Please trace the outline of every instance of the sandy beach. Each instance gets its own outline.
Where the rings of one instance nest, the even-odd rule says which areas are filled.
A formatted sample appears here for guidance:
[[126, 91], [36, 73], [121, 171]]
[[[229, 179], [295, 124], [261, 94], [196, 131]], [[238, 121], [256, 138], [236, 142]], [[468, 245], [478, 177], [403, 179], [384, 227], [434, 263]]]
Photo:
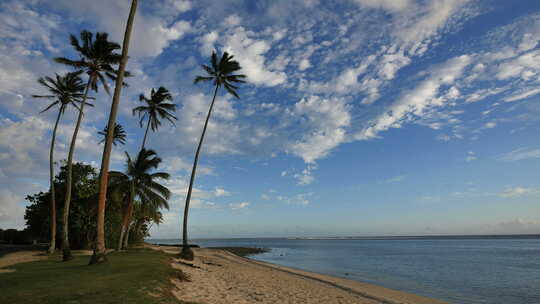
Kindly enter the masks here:
[[[295, 269], [257, 261], [235, 255], [226, 251], [216, 249], [194, 248], [196, 256], [195, 261], [187, 261], [176, 259], [171, 263], [172, 267], [182, 270], [189, 277], [189, 281], [173, 280], [176, 287], [172, 292], [180, 300], [211, 304], [224, 304], [237, 303], [241, 304], [256, 303], [341, 303], [372, 304], [376, 303], [397, 304], [442, 304], [447, 302], [427, 298], [374, 285]], [[178, 247], [156, 246], [148, 246], [154, 249], [172, 253], [178, 253]]]

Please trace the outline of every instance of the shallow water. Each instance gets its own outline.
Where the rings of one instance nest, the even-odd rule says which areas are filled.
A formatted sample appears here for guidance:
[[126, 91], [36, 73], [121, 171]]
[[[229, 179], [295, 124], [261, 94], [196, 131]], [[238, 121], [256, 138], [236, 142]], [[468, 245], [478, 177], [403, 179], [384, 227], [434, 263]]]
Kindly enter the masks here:
[[[420, 238], [404, 239], [400, 238], [378, 239], [203, 239], [191, 242], [203, 247], [216, 246], [238, 246], [271, 248], [270, 252], [251, 257], [259, 260], [310, 271], [352, 279], [447, 301], [451, 303], [528, 304], [540, 303], [540, 237], [532, 237], [514, 238], [473, 238], [469, 237], [457, 238]], [[152, 243], [179, 244], [180, 240], [166, 239], [147, 240]]]

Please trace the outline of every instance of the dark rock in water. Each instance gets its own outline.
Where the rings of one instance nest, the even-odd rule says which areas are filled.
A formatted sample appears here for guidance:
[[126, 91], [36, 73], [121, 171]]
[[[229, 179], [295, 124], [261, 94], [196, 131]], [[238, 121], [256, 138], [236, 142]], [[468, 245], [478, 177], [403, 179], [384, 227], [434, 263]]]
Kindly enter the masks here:
[[247, 256], [269, 252], [270, 250], [266, 248], [243, 247], [207, 247], [210, 249], [217, 249], [224, 250], [230, 252], [239, 256], [245, 257]]
[[[183, 247], [183, 245], [181, 244], [154, 244], [160, 246], [179, 247]], [[188, 247], [193, 248], [200, 248], [200, 246], [195, 244], [188, 244]]]

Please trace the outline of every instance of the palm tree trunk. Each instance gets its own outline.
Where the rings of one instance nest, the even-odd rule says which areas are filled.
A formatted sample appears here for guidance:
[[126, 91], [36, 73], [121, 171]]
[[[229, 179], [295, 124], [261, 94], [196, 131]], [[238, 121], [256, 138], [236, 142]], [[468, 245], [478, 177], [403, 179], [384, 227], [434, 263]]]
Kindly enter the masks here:
[[142, 145], [140, 150], [144, 149], [147, 137], [147, 135], [149, 128], [150, 124], [150, 120], [149, 118], [147, 125], [147, 126], [143, 140]]
[[129, 240], [129, 236], [131, 228], [131, 214], [130, 217], [128, 224], [126, 228], [126, 234], [124, 239], [124, 243], [123, 245], [124, 249], [127, 249], [128, 247]]
[[187, 222], [188, 218], [190, 199], [191, 199], [192, 189], [195, 177], [198, 160], [202, 144], [215, 101], [217, 93], [219, 87], [220, 86], [216, 85], [213, 97], [206, 119], [198, 146], [195, 155], [193, 167], [192, 169], [188, 191], [186, 198], [184, 213], [183, 224], [183, 245], [181, 255], [181, 257], [185, 259], [192, 260], [193, 258], [193, 251], [189, 248], [188, 243]]
[[128, 220], [128, 217], [129, 207], [131, 203], [131, 192], [127, 202], [127, 203], [123, 218], [121, 227], [121, 231], [119, 241], [117, 247], [117, 251], [120, 251], [122, 248], [123, 240], [125, 233]]
[[82, 103], [81, 104], [74, 132], [72, 136], [69, 153], [68, 152], [67, 169], [66, 190], [64, 206], [63, 213], [63, 226], [62, 241], [63, 257], [63, 261], [67, 261], [73, 258], [71, 253], [70, 248], [68, 237], [69, 223], [69, 209], [71, 200], [72, 184], [72, 161], [76, 143], [77, 136], [84, 113], [84, 107], [86, 103], [88, 91], [89, 91], [90, 85], [94, 76], [90, 74], [85, 90]]
[[49, 255], [50, 254], [54, 253], [56, 248], [56, 205], [55, 196], [54, 173], [54, 149], [56, 134], [57, 129], [60, 118], [62, 114], [62, 108], [60, 108], [55, 123], [52, 135], [50, 150], [50, 167], [49, 165], [50, 173], [50, 182], [51, 204], [51, 234], [50, 245], [48, 251]]
[[105, 246], [105, 236], [104, 232], [106, 200], [108, 180], [108, 174], [113, 137], [114, 126], [119, 105], [125, 70], [128, 58], [128, 54], [129, 46], [133, 24], [138, 4], [138, 0], [132, 0], [129, 16], [127, 21], [122, 50], [122, 58], [120, 63], [109, 117], [108, 128], [102, 159], [100, 172], [99, 193], [97, 225], [97, 238], [96, 247], [92, 256], [89, 264], [101, 263], [106, 261], [105, 255], [106, 251]]

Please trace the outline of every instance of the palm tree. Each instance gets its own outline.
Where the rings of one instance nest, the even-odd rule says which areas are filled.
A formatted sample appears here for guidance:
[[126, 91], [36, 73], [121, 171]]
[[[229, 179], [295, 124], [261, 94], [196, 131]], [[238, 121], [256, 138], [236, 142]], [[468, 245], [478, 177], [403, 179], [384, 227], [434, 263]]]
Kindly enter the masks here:
[[84, 84], [80, 77], [81, 72], [76, 72], [72, 73], [68, 73], [63, 76], [56, 74], [55, 79], [47, 76], [38, 79], [38, 83], [45, 87], [49, 91], [50, 95], [31, 95], [35, 98], [40, 98], [53, 99], [55, 100], [39, 113], [45, 112], [54, 107], [59, 106], [57, 115], [52, 134], [49, 157], [50, 184], [51, 202], [51, 239], [48, 251], [49, 255], [55, 252], [56, 246], [56, 203], [55, 196], [54, 173], [54, 148], [58, 124], [61, 117], [64, 113], [67, 107], [71, 105], [80, 110], [78, 103], [82, 103], [83, 98]]
[[231, 60], [234, 58], [225, 51], [219, 61], [216, 52], [213, 52], [211, 58], [211, 66], [202, 65], [208, 76], [197, 76], [194, 81], [194, 83], [209, 81], [212, 81], [215, 88], [213, 96], [203, 129], [195, 155], [194, 162], [191, 174], [190, 181], [185, 203], [183, 223], [183, 245], [181, 255], [182, 258], [191, 260], [193, 257], [193, 251], [188, 247], [187, 223], [190, 201], [199, 155], [207, 127], [212, 111], [218, 90], [222, 85], [226, 90], [226, 91], [237, 98], [240, 98], [236, 91], [238, 87], [231, 83], [246, 83], [243, 79], [247, 76], [240, 74], [233, 74], [242, 69], [236, 60]]
[[[125, 198], [127, 202], [123, 218], [120, 237], [117, 249], [122, 249], [123, 240], [127, 246], [127, 234], [133, 211], [135, 199], [137, 198], [146, 205], [151, 205], [157, 207], [163, 207], [168, 208], [167, 200], [170, 198], [170, 190], [155, 180], [158, 179], [169, 180], [170, 174], [163, 172], [157, 172], [151, 173], [151, 171], [157, 168], [162, 161], [153, 150], [147, 150], [143, 148], [139, 153], [134, 162], [126, 151], [127, 160], [125, 173], [117, 171], [110, 171], [111, 181], [111, 186], [114, 191], [119, 191], [127, 194]], [[124, 234], [126, 236], [124, 241]]]
[[148, 131], [151, 126], [153, 132], [157, 131], [161, 123], [160, 119], [166, 119], [174, 125], [174, 120], [178, 119], [170, 112], [176, 111], [176, 105], [172, 103], [167, 103], [164, 101], [172, 101], [172, 96], [166, 88], [161, 86], [156, 92], [154, 89], [151, 90], [149, 98], [142, 94], [139, 97], [139, 101], [144, 103], [147, 105], [139, 106], [133, 109], [133, 115], [138, 114], [140, 127], [143, 127], [143, 121], [148, 118], [145, 134], [142, 143], [141, 148], [142, 150], [145, 146]]
[[[126, 137], [126, 133], [121, 124], [115, 123], [113, 133], [113, 143], [116, 147], [117, 143], [124, 145], [125, 143]], [[103, 139], [99, 142], [100, 144], [105, 142], [108, 129], [106, 125], [103, 130], [98, 132], [99, 135], [103, 136]]]
[[77, 136], [84, 113], [84, 107], [89, 89], [98, 92], [98, 82], [102, 84], [108, 94], [110, 91], [105, 77], [112, 79], [116, 79], [117, 71], [112, 67], [120, 62], [121, 57], [116, 51], [121, 47], [116, 43], [108, 41], [108, 33], [97, 33], [94, 41], [93, 34], [83, 29], [80, 35], [82, 46], [76, 36], [70, 34], [70, 42], [74, 49], [79, 53], [80, 57], [77, 61], [62, 57], [55, 58], [55, 61], [85, 72], [88, 74], [88, 81], [84, 92], [83, 99], [72, 138], [67, 162], [68, 168], [67, 172], [66, 191], [63, 216], [63, 238], [62, 242], [63, 252], [63, 260], [66, 261], [72, 259], [68, 238], [68, 224], [69, 208], [71, 200], [72, 176], [72, 162]]
[[106, 261], [105, 236], [104, 230], [105, 224], [105, 212], [107, 192], [110, 157], [112, 149], [113, 135], [111, 131], [114, 127], [116, 119], [125, 70], [127, 63], [129, 46], [133, 24], [138, 4], [138, 0], [132, 0], [129, 16], [127, 21], [122, 50], [122, 54], [118, 72], [116, 82], [108, 123], [108, 131], [104, 147], [100, 172], [98, 207], [97, 222], [97, 234], [96, 247], [89, 263], [92, 264], [101, 263]]

